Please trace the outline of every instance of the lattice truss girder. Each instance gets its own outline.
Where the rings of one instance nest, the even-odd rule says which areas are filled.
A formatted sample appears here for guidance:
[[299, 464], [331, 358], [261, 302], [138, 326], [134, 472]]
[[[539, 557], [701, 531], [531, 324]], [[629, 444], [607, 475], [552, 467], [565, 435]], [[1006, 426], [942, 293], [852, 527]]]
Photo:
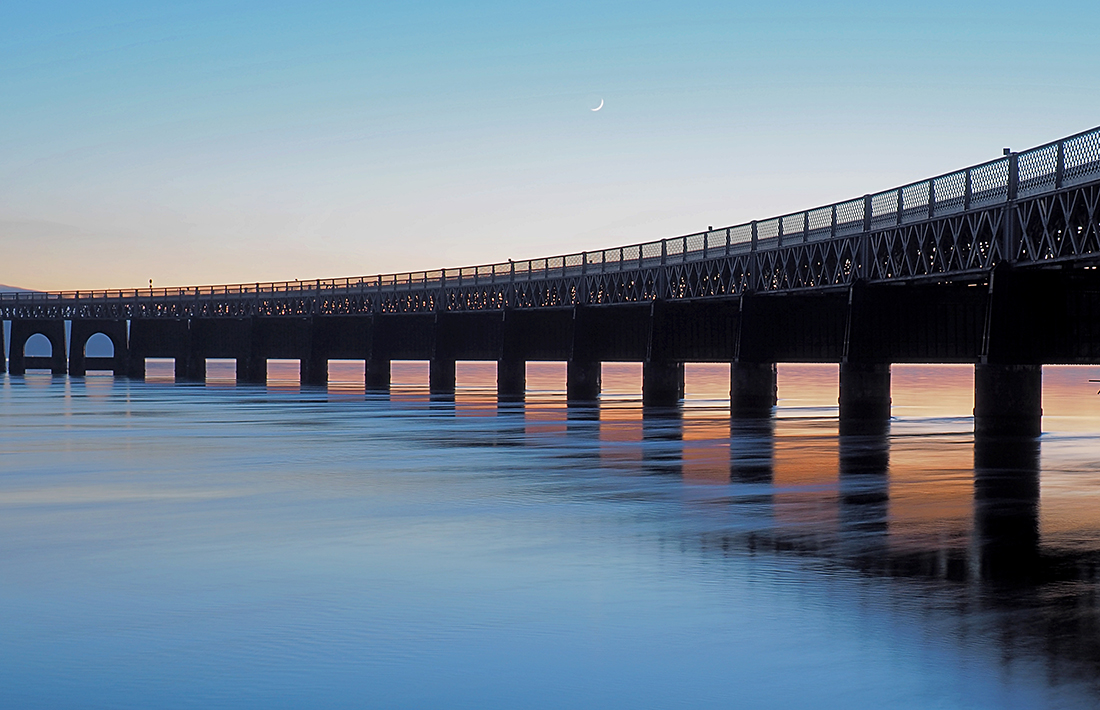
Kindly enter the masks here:
[[659, 298], [678, 299], [736, 296], [745, 290], [782, 291], [842, 286], [862, 277], [874, 281], [973, 273], [989, 269], [1004, 260], [1022, 264], [1100, 258], [1100, 183], [1091, 183], [1020, 200], [1012, 206], [999, 205], [859, 234], [681, 263], [631, 268], [616, 272], [574, 274], [496, 284], [391, 289], [318, 290], [272, 293], [180, 294], [139, 299], [5, 302], [0, 307], [4, 319], [83, 319], [229, 317], [277, 317], [477, 310], [643, 302]]
[[849, 283], [854, 277], [857, 267], [858, 239], [844, 238], [834, 240], [805, 243], [757, 254], [758, 275], [754, 288], [765, 291], [777, 291], [828, 287]]
[[877, 281], [989, 269], [1003, 258], [1001, 248], [1003, 241], [1004, 209], [997, 208], [952, 216], [938, 220], [908, 225], [873, 233], [869, 239], [868, 278]]
[[1055, 259], [1078, 258], [1100, 254], [1100, 206], [1100, 185], [1093, 184], [1020, 202], [1016, 211], [1017, 229], [1020, 236], [1013, 255], [1016, 263], [1033, 263]]

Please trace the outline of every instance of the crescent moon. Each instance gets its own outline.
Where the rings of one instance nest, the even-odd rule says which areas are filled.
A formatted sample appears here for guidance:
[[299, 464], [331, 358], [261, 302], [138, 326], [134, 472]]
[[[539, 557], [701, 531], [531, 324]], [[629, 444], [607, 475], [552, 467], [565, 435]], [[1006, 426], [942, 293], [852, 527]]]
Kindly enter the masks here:
[[594, 112], [598, 111], [602, 108], [604, 104], [604, 100], [601, 97], [601, 100], [599, 106], [590, 110]]

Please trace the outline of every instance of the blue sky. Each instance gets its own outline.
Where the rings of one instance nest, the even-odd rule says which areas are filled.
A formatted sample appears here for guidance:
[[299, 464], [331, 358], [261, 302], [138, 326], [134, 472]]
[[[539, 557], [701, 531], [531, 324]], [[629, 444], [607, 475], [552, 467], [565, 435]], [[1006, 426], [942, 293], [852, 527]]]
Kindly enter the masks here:
[[1100, 124], [1100, 55], [1094, 42], [1100, 7], [1087, 2], [829, 3], [556, 3], [551, 7], [510, 3], [182, 3], [160, 8], [146, 3], [9, 3], [0, 19], [0, 283], [39, 288], [121, 287], [326, 277], [477, 263], [617, 245], [746, 221], [860, 195], [995, 157], [1003, 146], [1021, 149]]

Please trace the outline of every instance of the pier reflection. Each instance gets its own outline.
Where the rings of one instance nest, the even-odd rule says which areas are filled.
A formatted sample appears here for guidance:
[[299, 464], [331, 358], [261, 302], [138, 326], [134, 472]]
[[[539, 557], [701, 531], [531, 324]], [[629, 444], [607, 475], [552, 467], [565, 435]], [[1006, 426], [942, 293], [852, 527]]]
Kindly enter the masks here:
[[[687, 488], [685, 512], [696, 520], [697, 537], [682, 542], [702, 555], [772, 552], [907, 586], [915, 583], [909, 603], [954, 616], [958, 624], [977, 624], [965, 634], [995, 635], [1004, 640], [1004, 663], [1017, 664], [1041, 648], [1052, 673], [1094, 682], [1100, 675], [1100, 644], [1091, 630], [1100, 627], [1100, 613], [1095, 586], [1100, 570], [1100, 539], [1082, 537], [1095, 526], [1084, 519], [1076, 550], [1045, 543], [1041, 535], [1041, 442], [1036, 439], [984, 439], [956, 433], [913, 432], [839, 435], [834, 421], [798, 417], [724, 421], [721, 433], [715, 429], [717, 412], [689, 406], [680, 410], [601, 409], [599, 432], [602, 463], [620, 468], [633, 460], [640, 475], [679, 476]], [[716, 525], [715, 504], [724, 505], [729, 514]], [[978, 609], [989, 615], [988, 629], [973, 616]], [[709, 484], [705, 498], [699, 498], [700, 484]], [[1062, 524], [1059, 541], [1069, 536]]]
[[983, 580], [1023, 582], [1037, 580], [1040, 572], [1039, 525], [1040, 478], [1040, 445], [1037, 439], [997, 438], [986, 439], [978, 436], [974, 446], [974, 526], [977, 545], [977, 568]]
[[775, 421], [772, 417], [762, 419], [731, 419], [729, 425], [729, 479], [733, 482], [753, 484], [769, 484], [773, 481], [775, 461]]

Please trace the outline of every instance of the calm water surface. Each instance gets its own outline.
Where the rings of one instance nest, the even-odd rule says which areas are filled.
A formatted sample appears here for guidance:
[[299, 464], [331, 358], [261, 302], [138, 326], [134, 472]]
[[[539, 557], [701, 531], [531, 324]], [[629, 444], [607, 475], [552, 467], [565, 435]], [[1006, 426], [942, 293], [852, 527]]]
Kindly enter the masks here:
[[38, 374], [0, 379], [0, 707], [697, 708], [1083, 708], [1100, 706], [1100, 399], [1088, 378], [1100, 378], [1100, 368], [1047, 368], [1044, 373], [1044, 434], [1040, 442], [975, 442], [972, 433], [972, 367], [894, 367], [893, 423], [888, 437], [838, 437], [836, 418], [836, 366], [786, 366], [780, 370], [780, 406], [774, 422], [731, 424], [727, 414], [728, 368], [688, 366], [688, 401], [679, 411], [642, 414], [638, 366], [605, 365], [605, 395], [596, 409], [564, 406], [564, 365], [531, 364], [527, 405], [496, 406], [493, 365], [459, 363], [460, 392], [452, 402], [428, 398], [425, 363], [394, 364], [391, 397], [364, 394], [361, 363], [333, 363], [329, 388], [298, 387], [295, 363], [272, 364], [268, 386], [235, 386], [231, 363], [211, 363], [206, 385], [173, 383], [170, 366], [151, 365], [146, 383], [93, 374], [82, 381]]

